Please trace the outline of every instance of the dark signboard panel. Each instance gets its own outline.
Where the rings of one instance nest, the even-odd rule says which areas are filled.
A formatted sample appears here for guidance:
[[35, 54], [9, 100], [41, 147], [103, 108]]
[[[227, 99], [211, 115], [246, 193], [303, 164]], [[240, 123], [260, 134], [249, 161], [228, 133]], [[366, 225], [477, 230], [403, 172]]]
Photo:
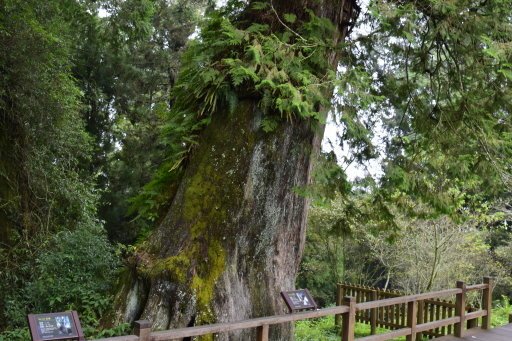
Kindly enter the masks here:
[[285, 291], [281, 292], [281, 295], [285, 301], [285, 302], [290, 310], [290, 312], [311, 309], [315, 309], [318, 307], [307, 289], [298, 289], [300, 290], [289, 291]]
[[28, 319], [31, 335], [33, 341], [62, 340], [85, 340], [77, 314], [75, 311], [67, 311], [67, 312], [40, 314], [32, 314], [28, 315]]

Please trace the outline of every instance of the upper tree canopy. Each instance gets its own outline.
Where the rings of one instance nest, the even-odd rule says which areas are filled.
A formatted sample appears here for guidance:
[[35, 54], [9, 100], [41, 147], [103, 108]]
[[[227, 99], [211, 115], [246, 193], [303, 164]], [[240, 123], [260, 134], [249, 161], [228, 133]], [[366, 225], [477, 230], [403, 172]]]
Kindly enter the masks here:
[[404, 203], [405, 193], [419, 198], [440, 212], [451, 213], [460, 208], [510, 192], [511, 187], [512, 125], [511, 111], [512, 107], [512, 10], [510, 1], [433, 1], [371, 1], [366, 14], [360, 22], [360, 34], [352, 38], [346, 57], [340, 60], [343, 65], [339, 112], [346, 128], [344, 137], [359, 136], [352, 145], [362, 158], [373, 155], [376, 146], [372, 146], [370, 140], [375, 131], [376, 122], [381, 122], [387, 133], [382, 146], [385, 174], [381, 181], [392, 199]]
[[[343, 22], [339, 13], [328, 11], [348, 5], [348, 1], [320, 4], [252, 1], [248, 4], [231, 0], [223, 11], [212, 13], [201, 27], [199, 37], [190, 43], [174, 94], [175, 102], [165, 130], [171, 153], [160, 174], [136, 202], [145, 214], [164, 204], [166, 196], [157, 197], [158, 184], [166, 183], [173, 171], [179, 170], [195, 142], [195, 137], [219, 109], [233, 111], [240, 99], [254, 97], [264, 114], [260, 128], [269, 133], [282, 122], [302, 119], [323, 122], [331, 103], [331, 90], [337, 89], [335, 114], [343, 126], [342, 140], [349, 144], [359, 162], [376, 157], [380, 149], [386, 171], [380, 183], [388, 190], [388, 198], [395, 200], [406, 194], [418, 196], [441, 212], [449, 213], [464, 205], [506, 192], [510, 187], [510, 158], [512, 151], [510, 107], [511, 103], [510, 83], [512, 76], [511, 45], [512, 33], [509, 1], [433, 1], [370, 1], [363, 15], [359, 16], [356, 32], [345, 43], [340, 40], [336, 31], [346, 32], [354, 22]], [[379, 125], [388, 132], [379, 147], [372, 139]], [[358, 18], [359, 8], [355, 3], [344, 10], [353, 12], [351, 19]], [[339, 59], [342, 66], [337, 73], [334, 67]]]

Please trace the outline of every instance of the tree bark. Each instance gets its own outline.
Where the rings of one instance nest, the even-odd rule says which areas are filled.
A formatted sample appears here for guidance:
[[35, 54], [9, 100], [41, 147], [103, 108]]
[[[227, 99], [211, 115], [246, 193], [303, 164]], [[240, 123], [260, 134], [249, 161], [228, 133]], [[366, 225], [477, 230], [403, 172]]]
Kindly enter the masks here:
[[[241, 99], [234, 114], [216, 113], [199, 138], [199, 144], [192, 152], [185, 172], [167, 215], [148, 241], [147, 250], [138, 254], [136, 260], [138, 279], [132, 276], [124, 281], [118, 302], [121, 306], [121, 318], [130, 321], [141, 317], [152, 321], [153, 329], [164, 329], [217, 322], [224, 322], [285, 313], [285, 306], [279, 295], [280, 291], [293, 289], [304, 246], [309, 199], [297, 194], [295, 190], [309, 183], [311, 178], [312, 160], [319, 151], [324, 126], [310, 120], [300, 119], [283, 123], [272, 133], [264, 133], [260, 127], [262, 115], [254, 98]], [[293, 1], [281, 0], [273, 3], [277, 13], [296, 13], [299, 19], [306, 15], [305, 8], [312, 9], [318, 16], [325, 17], [338, 24], [339, 30], [335, 41], [342, 39], [355, 10], [355, 1]], [[271, 327], [270, 340], [288, 340], [292, 338], [292, 324]], [[253, 340], [256, 332], [248, 330], [217, 335], [216, 340]], [[337, 64], [337, 56], [335, 52], [327, 57], [333, 67]]]

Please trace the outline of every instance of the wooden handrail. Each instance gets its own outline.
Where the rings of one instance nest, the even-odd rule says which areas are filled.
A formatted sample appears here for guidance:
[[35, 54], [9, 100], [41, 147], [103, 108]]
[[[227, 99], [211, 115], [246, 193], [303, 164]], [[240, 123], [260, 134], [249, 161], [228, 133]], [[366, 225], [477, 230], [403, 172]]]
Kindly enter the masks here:
[[[311, 311], [298, 312], [290, 314], [256, 318], [234, 322], [222, 323], [155, 332], [151, 332], [149, 321], [136, 321], [135, 335], [101, 339], [100, 341], [165, 341], [184, 338], [253, 328], [257, 328], [257, 341], [269, 341], [269, 326], [306, 319], [335, 315], [341, 315], [343, 324], [341, 337], [343, 341], [355, 341], [354, 330], [357, 311], [373, 310], [394, 305], [407, 305], [407, 322], [404, 327], [382, 334], [369, 336], [356, 339], [360, 341], [382, 341], [405, 335], [408, 341], [414, 341], [417, 335], [430, 330], [456, 324], [455, 333], [464, 336], [464, 322], [482, 317], [483, 321], [483, 328], [490, 325], [490, 313], [492, 289], [492, 280], [486, 276], [483, 284], [467, 286], [462, 282], [457, 282], [457, 288], [427, 293], [389, 298], [381, 300], [357, 303], [355, 298], [346, 296], [342, 299], [343, 305]], [[418, 306], [429, 300], [450, 295], [456, 295], [457, 316], [448, 317], [438, 320], [423, 323], [422, 319], [418, 319]], [[482, 310], [466, 313], [465, 305], [465, 295], [467, 291], [483, 290], [482, 301]]]
[[477, 284], [469, 286], [466, 287], [466, 292], [474, 291], [479, 290], [487, 289], [488, 288], [488, 284], [482, 283], [484, 284]]
[[461, 289], [448, 289], [446, 290], [412, 295], [395, 297], [376, 301], [372, 301], [356, 304], [357, 310], [364, 310], [383, 307], [400, 304], [408, 303], [414, 301], [424, 300], [442, 297], [444, 297], [461, 293]]
[[236, 322], [222, 323], [169, 330], [165, 331], [155, 332], [151, 334], [151, 340], [156, 341], [170, 340], [179, 338], [197, 336], [230, 331], [261, 327], [267, 325], [272, 325], [318, 317], [331, 316], [337, 314], [343, 314], [349, 311], [349, 306], [337, 306], [335, 307], [325, 308], [313, 311], [307, 311], [284, 315], [280, 315], [250, 319]]

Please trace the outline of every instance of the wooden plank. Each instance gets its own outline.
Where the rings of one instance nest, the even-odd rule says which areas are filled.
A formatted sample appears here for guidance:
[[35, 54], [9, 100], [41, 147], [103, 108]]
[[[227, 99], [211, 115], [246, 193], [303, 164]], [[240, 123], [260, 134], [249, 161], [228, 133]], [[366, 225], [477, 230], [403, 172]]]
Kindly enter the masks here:
[[434, 339], [437, 341], [459, 341], [463, 340], [470, 341], [508, 341], [512, 340], [512, 323], [503, 327], [495, 328], [486, 330], [479, 328], [475, 328], [467, 331], [465, 336], [461, 339], [451, 335]]
[[443, 326], [456, 323], [459, 321], [459, 317], [452, 317], [446, 319], [424, 323], [415, 327], [418, 332], [422, 331], [426, 331]]
[[[372, 308], [368, 311], [370, 311], [370, 319], [371, 335], [375, 335], [376, 334], [377, 320], [377, 312], [376, 308]], [[372, 290], [371, 295], [371, 301], [373, 301], [377, 300], [377, 292], [376, 290]]]
[[479, 284], [471, 285], [466, 287], [467, 292], [479, 290], [483, 290], [489, 287], [488, 286], [485, 282], [481, 284]]
[[[418, 302], [418, 303], [417, 324], [419, 325], [424, 323], [425, 322], [424, 317], [424, 313], [426, 302], [425, 300], [422, 300]], [[422, 334], [421, 332], [416, 334], [416, 341], [421, 341], [422, 339]]]
[[406, 319], [407, 317], [406, 306], [405, 304], [401, 304], [401, 315], [402, 313], [401, 320], [401, 324], [404, 326], [408, 325], [407, 324]]
[[[455, 307], [451, 308], [449, 308], [449, 312], [448, 315], [449, 317], [453, 317], [454, 315]], [[450, 325], [448, 325], [447, 335], [448, 334], [452, 334], [452, 333], [454, 326]]]
[[[485, 310], [479, 310], [477, 311], [465, 314], [465, 320], [470, 320], [479, 318], [485, 316], [487, 316], [487, 311]], [[490, 328], [485, 328], [481, 327], [484, 329], [488, 329]]]
[[[447, 318], [447, 308], [446, 306], [442, 306], [441, 320], [442, 318], [443, 320]], [[441, 334], [444, 335], [446, 334], [447, 326], [442, 326], [441, 330]]]
[[455, 307], [455, 303], [443, 300], [439, 300], [435, 299], [437, 300], [425, 300], [426, 303], [430, 303], [435, 305], [438, 306]]
[[401, 324], [401, 314], [400, 316], [401, 309], [401, 305], [396, 305], [395, 312], [395, 322], [399, 327], [397, 328], [401, 328], [405, 327], [405, 324]]
[[[436, 307], [436, 311], [435, 320], [437, 321], [441, 320], [441, 313], [442, 307], [440, 305], [436, 304], [440, 302], [436, 302], [435, 307]], [[441, 335], [441, 332], [439, 327], [436, 327], [435, 332], [436, 336]]]

